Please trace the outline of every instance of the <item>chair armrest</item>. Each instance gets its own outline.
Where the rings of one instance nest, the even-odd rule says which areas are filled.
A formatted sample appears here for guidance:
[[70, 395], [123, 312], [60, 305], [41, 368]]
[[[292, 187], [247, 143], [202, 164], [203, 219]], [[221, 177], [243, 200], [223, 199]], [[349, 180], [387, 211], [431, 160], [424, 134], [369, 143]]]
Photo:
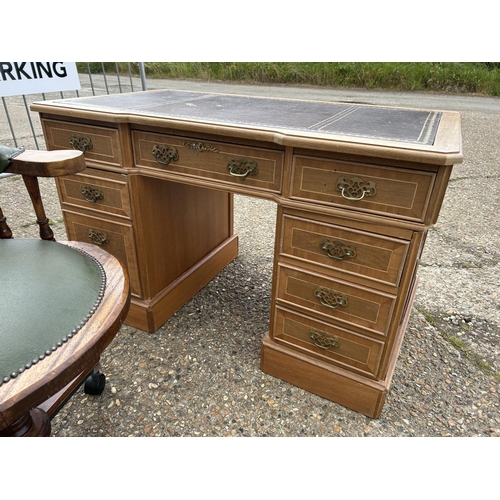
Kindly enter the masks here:
[[11, 163], [3, 172], [40, 177], [54, 177], [73, 174], [80, 172], [86, 167], [83, 153], [81, 151], [69, 150], [43, 151], [35, 150], [26, 150], [13, 158]]

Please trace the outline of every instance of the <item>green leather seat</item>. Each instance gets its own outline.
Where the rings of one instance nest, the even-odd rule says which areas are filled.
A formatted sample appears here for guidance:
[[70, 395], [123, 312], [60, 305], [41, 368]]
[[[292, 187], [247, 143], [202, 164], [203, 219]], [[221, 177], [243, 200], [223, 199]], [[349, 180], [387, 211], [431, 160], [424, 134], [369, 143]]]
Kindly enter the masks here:
[[72, 338], [94, 313], [104, 294], [106, 278], [102, 265], [90, 255], [76, 249], [50, 241], [23, 239], [0, 239], [0, 259], [1, 273], [0, 304], [2, 304], [2, 319], [0, 323], [0, 335], [2, 348], [0, 352], [0, 386], [16, 377], [36, 363], [43, 362], [43, 359]]

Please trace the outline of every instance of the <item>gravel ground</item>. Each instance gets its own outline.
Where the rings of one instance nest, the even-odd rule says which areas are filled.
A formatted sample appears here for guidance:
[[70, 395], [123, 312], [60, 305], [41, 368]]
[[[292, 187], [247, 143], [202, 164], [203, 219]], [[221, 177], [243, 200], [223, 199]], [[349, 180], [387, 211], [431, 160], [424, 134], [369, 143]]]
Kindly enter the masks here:
[[[101, 367], [107, 378], [106, 391], [100, 396], [88, 396], [80, 389], [52, 421], [53, 435], [58, 436], [343, 436], [351, 437], [366, 436], [400, 437], [407, 436], [473, 436], [496, 437], [500, 435], [499, 375], [500, 315], [498, 288], [498, 270], [500, 259], [500, 223], [498, 219], [500, 184], [496, 160], [500, 155], [500, 112], [463, 111], [463, 130], [465, 162], [454, 170], [438, 224], [430, 231], [420, 268], [420, 281], [415, 303], [385, 406], [379, 419], [371, 419], [260, 372], [260, 342], [268, 327], [276, 208], [272, 202], [239, 196], [235, 196], [235, 230], [240, 236], [240, 254], [233, 262], [157, 331], [150, 334], [125, 325], [102, 357]], [[15, 200], [14, 209], [4, 210], [17, 237], [31, 235], [33, 227], [21, 227], [21, 220], [26, 220], [29, 205], [20, 178], [3, 179], [0, 203]], [[58, 239], [66, 237], [53, 183], [43, 180], [42, 190]]]

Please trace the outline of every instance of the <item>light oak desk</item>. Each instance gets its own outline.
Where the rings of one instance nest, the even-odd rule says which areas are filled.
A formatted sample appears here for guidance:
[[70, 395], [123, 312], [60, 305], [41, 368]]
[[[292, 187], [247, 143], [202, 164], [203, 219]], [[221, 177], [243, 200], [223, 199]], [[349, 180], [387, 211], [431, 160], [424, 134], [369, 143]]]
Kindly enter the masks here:
[[80, 174], [58, 181], [58, 188], [69, 239], [97, 243], [122, 260], [129, 271], [133, 298], [126, 322], [146, 331], [155, 331], [237, 255], [237, 236], [233, 234], [233, 193], [271, 199], [278, 204], [269, 334], [262, 340], [261, 369], [267, 373], [371, 417], [380, 416], [410, 313], [416, 286], [416, 270], [428, 228], [436, 222], [453, 164], [462, 162], [460, 115], [456, 113], [190, 92], [162, 90], [128, 94], [38, 102], [31, 108], [40, 113], [48, 150], [74, 148], [84, 151], [88, 168]]

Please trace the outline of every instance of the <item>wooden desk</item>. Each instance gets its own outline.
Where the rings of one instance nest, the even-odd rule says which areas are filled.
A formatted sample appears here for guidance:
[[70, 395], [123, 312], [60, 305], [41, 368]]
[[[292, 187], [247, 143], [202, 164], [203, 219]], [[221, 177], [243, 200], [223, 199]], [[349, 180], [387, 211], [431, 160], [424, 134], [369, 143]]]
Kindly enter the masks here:
[[147, 331], [155, 331], [237, 255], [237, 237], [233, 233], [232, 220], [233, 192], [273, 200], [278, 204], [269, 334], [262, 341], [261, 370], [374, 418], [380, 415], [409, 317], [416, 286], [416, 270], [428, 228], [436, 222], [453, 165], [462, 161], [460, 115], [455, 113], [189, 92], [164, 90], [139, 93], [38, 102], [31, 106], [41, 117], [48, 149], [78, 148], [84, 151], [88, 168], [82, 173], [57, 183], [69, 239], [98, 242], [124, 262], [130, 274], [133, 298], [127, 323]]

